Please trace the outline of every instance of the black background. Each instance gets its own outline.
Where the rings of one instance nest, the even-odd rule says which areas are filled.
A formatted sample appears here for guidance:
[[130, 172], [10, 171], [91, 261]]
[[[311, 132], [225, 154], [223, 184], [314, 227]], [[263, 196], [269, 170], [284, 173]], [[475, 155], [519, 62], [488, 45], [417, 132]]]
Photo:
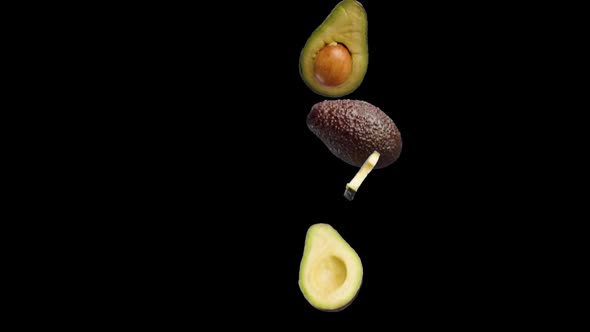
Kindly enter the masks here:
[[[214, 315], [245, 316], [241, 321], [262, 323], [274, 318], [289, 322], [345, 324], [364, 321], [427, 324], [439, 322], [464, 323], [465, 315], [483, 321], [512, 318], [525, 298], [531, 300], [531, 283], [523, 268], [539, 259], [522, 240], [534, 240], [528, 205], [521, 199], [524, 186], [529, 190], [541, 187], [519, 161], [535, 151], [531, 139], [513, 140], [521, 123], [532, 125], [530, 109], [521, 106], [536, 93], [527, 84], [538, 76], [524, 47], [536, 38], [527, 25], [521, 26], [514, 8], [456, 8], [440, 5], [413, 5], [363, 0], [369, 21], [369, 68], [363, 84], [346, 98], [368, 100], [390, 116], [401, 131], [404, 145], [400, 159], [390, 167], [372, 172], [352, 203], [343, 198], [344, 187], [358, 170], [335, 158], [306, 127], [305, 118], [314, 103], [327, 99], [308, 90], [298, 74], [299, 53], [311, 33], [337, 3], [333, 1], [309, 1], [215, 5], [203, 3], [191, 8], [133, 8], [122, 16], [125, 28], [114, 32], [116, 47], [103, 56], [116, 64], [114, 87], [104, 88], [126, 102], [117, 101], [116, 123], [125, 139], [116, 141], [117, 157], [104, 166], [116, 175], [116, 196], [106, 201], [127, 212], [118, 214], [126, 223], [116, 224], [119, 242], [128, 249], [117, 255], [123, 270], [116, 284], [124, 288], [122, 306], [147, 308], [137, 312], [143, 320], [189, 321]], [[319, 222], [332, 224], [360, 255], [366, 272], [360, 293], [351, 306], [338, 313], [322, 313], [309, 306], [296, 284], [307, 227]]]

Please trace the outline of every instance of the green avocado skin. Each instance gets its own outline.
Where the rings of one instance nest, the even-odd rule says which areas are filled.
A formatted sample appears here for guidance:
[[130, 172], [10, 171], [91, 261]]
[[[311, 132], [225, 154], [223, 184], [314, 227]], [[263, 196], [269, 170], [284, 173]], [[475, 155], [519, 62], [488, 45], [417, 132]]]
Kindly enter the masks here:
[[377, 150], [380, 154], [380, 158], [375, 168], [377, 169], [386, 167], [392, 164], [399, 158], [402, 148], [402, 140], [400, 132], [391, 118], [378, 107], [366, 101], [345, 99], [327, 100], [314, 104], [308, 114], [306, 121], [309, 130], [322, 141], [327, 148], [338, 158], [351, 165], [361, 167], [370, 155]]

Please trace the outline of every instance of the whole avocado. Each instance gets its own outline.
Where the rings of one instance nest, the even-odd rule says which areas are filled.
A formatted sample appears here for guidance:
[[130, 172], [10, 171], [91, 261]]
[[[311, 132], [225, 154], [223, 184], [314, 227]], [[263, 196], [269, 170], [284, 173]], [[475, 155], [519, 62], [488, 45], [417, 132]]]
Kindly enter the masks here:
[[327, 100], [314, 104], [309, 112], [306, 120], [309, 130], [322, 141], [333, 154], [344, 162], [357, 167], [361, 167], [370, 155], [375, 151], [380, 152], [380, 157], [375, 169], [384, 168], [394, 163], [400, 157], [402, 146], [402, 140], [400, 132], [392, 119], [379, 108], [371, 103], [361, 100], [342, 99], [338, 100]]

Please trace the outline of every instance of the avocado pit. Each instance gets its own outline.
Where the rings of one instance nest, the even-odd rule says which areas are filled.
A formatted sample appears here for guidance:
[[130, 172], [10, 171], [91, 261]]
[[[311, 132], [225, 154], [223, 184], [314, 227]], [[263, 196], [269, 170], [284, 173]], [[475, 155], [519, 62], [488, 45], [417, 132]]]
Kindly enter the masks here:
[[349, 78], [352, 71], [352, 57], [348, 49], [344, 45], [336, 43], [332, 43], [323, 47], [317, 54], [314, 64], [314, 74], [317, 81], [323, 85], [328, 86], [337, 86], [345, 82]]

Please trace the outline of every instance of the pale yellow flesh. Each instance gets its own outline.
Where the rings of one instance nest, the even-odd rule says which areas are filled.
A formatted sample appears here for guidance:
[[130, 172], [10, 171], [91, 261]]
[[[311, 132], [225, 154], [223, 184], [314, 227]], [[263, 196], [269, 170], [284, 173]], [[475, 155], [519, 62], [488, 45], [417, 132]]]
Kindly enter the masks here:
[[379, 160], [380, 156], [379, 152], [375, 151], [368, 158], [352, 180], [347, 184], [346, 188], [356, 192], [372, 170], [373, 170]]
[[363, 268], [360, 258], [356, 252], [340, 235], [333, 227], [327, 224], [315, 224], [309, 228], [306, 238], [304, 252], [300, 267], [299, 286], [305, 298], [315, 307], [321, 310], [336, 310], [343, 307], [354, 299], [360, 288], [363, 274]]

